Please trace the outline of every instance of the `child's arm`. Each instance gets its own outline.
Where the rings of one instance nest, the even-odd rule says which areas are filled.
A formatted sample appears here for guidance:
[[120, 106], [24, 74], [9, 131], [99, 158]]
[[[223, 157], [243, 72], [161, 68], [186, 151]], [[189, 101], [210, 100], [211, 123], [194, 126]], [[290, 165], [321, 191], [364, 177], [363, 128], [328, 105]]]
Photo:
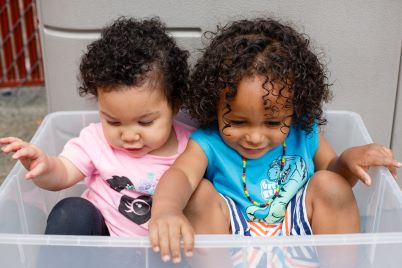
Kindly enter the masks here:
[[319, 144], [314, 160], [316, 166], [316, 170], [320, 170], [325, 169], [333, 171], [341, 175], [347, 179], [351, 186], [354, 186], [358, 179], [362, 180], [365, 184], [370, 185], [371, 183], [371, 179], [367, 172], [370, 166], [387, 166], [393, 176], [396, 176], [396, 168], [400, 168], [402, 164], [396, 160], [394, 158], [392, 151], [387, 147], [376, 144], [370, 144], [348, 148], [338, 157], [325, 137], [320, 132], [319, 139]]
[[189, 222], [182, 212], [187, 204], [191, 196], [199, 184], [205, 172], [208, 162], [206, 155], [199, 145], [195, 141], [190, 140], [185, 150], [177, 159], [170, 169], [169, 168], [160, 180], [156, 188], [155, 194], [153, 197], [151, 220], [149, 224], [149, 235], [152, 247], [156, 251], [160, 251], [162, 260], [169, 261], [172, 254], [173, 262], [180, 262], [180, 241], [183, 237], [185, 254], [191, 257], [194, 243], [194, 232]]
[[72, 164], [69, 160], [59, 157], [49, 156], [36, 146], [32, 144], [25, 142], [20, 139], [13, 137], [7, 137], [5, 138], [0, 138], [0, 144], [6, 145], [1, 150], [5, 153], [14, 153], [11, 157], [15, 160], [19, 160], [28, 171], [26, 175], [26, 179], [32, 179], [35, 184], [44, 189], [56, 191], [67, 188], [73, 185], [84, 178], [84, 176], [81, 171]]

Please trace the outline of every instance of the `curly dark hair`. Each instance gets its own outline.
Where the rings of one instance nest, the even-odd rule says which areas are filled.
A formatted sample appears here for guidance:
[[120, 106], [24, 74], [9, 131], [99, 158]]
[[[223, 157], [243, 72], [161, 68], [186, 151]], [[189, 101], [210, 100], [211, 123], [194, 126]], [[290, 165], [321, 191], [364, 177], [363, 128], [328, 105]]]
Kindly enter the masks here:
[[90, 93], [97, 98], [99, 90], [120, 90], [126, 86], [140, 86], [147, 82], [156, 82], [149, 80], [158, 79], [158, 83], [163, 89], [168, 102], [174, 109], [178, 109], [182, 103], [183, 92], [188, 90], [188, 85], [189, 69], [187, 61], [189, 55], [188, 51], [180, 49], [173, 38], [168, 36], [166, 27], [157, 17], [140, 21], [133, 18], [119, 17], [110, 25], [102, 29], [101, 38], [93, 42], [87, 47], [88, 51], [83, 55], [80, 66], [80, 80], [81, 84], [79, 88], [80, 97]]
[[330, 100], [331, 94], [325, 68], [316, 55], [310, 50], [308, 37], [295, 31], [292, 27], [270, 18], [259, 18], [251, 20], [239, 20], [222, 27], [218, 26], [216, 32], [205, 32], [204, 37], [212, 40], [204, 51], [202, 57], [198, 60], [190, 77], [190, 93], [185, 96], [184, 107], [194, 119], [198, 120], [201, 126], [209, 125], [217, 120], [217, 104], [223, 89], [228, 89], [226, 96], [226, 107], [230, 113], [230, 102], [236, 94], [238, 84], [242, 78], [248, 76], [261, 75], [266, 78], [263, 88], [267, 90], [267, 94], [263, 96], [265, 109], [268, 110], [266, 98], [270, 93], [269, 89], [273, 82], [280, 82], [282, 89], [288, 88], [291, 97], [286, 102], [293, 107], [292, 124], [298, 125], [307, 132], [311, 132], [314, 121], [321, 125], [326, 124], [326, 120], [323, 116], [322, 103]]

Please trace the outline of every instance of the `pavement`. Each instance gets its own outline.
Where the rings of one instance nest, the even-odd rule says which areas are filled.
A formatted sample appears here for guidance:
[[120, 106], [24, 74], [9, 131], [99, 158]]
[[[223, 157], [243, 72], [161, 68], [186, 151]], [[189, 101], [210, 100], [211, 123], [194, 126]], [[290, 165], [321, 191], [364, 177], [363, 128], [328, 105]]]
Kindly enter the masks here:
[[[44, 87], [25, 87], [23, 88], [0, 89], [0, 137], [11, 136], [15, 136], [27, 141], [31, 140], [31, 139], [47, 112], [46, 92]], [[0, 185], [16, 162], [10, 159], [10, 155], [5, 155], [4, 153], [0, 153]]]

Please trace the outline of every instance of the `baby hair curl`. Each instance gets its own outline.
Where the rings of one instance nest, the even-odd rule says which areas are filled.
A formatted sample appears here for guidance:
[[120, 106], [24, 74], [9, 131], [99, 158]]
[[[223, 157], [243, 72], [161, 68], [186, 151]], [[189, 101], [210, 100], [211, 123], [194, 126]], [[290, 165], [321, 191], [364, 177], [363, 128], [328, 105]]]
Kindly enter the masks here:
[[207, 126], [217, 120], [217, 106], [222, 90], [227, 89], [226, 98], [226, 108], [230, 113], [230, 102], [236, 94], [238, 84], [242, 78], [261, 74], [266, 80], [262, 86], [268, 92], [263, 97], [265, 107], [268, 111], [266, 98], [273, 82], [279, 82], [282, 86], [282, 90], [287, 87], [292, 97], [287, 99], [287, 105], [293, 105], [294, 111], [292, 118], [292, 124], [296, 124], [309, 133], [314, 123], [323, 125], [327, 122], [323, 116], [322, 103], [328, 101], [331, 96], [324, 65], [319, 60], [317, 56], [310, 50], [308, 37], [295, 31], [292, 27], [281, 23], [273, 19], [258, 18], [253, 20], [241, 20], [233, 22], [223, 27], [217, 26], [217, 32], [207, 32], [204, 36], [212, 41], [204, 51], [202, 57], [198, 60], [190, 77], [190, 91], [185, 97], [184, 107], [193, 119], [197, 119], [201, 126]]
[[179, 108], [182, 103], [183, 92], [188, 90], [189, 67], [187, 62], [189, 53], [179, 48], [173, 38], [167, 35], [167, 28], [157, 17], [141, 21], [133, 18], [119, 17], [110, 25], [102, 29], [101, 38], [88, 45], [87, 52], [82, 56], [80, 67], [80, 85], [79, 89], [80, 97], [89, 94], [98, 97], [98, 90], [120, 90], [129, 86], [140, 86], [149, 82], [160, 86], [163, 90], [169, 104], [174, 108]]

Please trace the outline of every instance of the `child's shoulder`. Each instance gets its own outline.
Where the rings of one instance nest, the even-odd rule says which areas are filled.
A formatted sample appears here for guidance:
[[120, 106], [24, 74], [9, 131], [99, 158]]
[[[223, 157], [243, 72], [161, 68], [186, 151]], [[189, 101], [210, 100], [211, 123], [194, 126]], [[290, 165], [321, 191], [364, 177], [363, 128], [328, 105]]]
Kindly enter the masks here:
[[102, 127], [101, 122], [97, 122], [95, 123], [91, 123], [85, 127], [80, 131], [80, 135], [85, 134], [90, 134], [101, 133], [102, 131]]
[[197, 129], [192, 133], [191, 138], [197, 141], [200, 141], [205, 140], [209, 142], [207, 143], [212, 143], [219, 142], [222, 140], [220, 135], [218, 127], [214, 125], [210, 125], [212, 126], [205, 127], [201, 127]]
[[182, 122], [178, 120], [174, 120], [173, 125], [176, 132], [179, 132], [183, 133], [187, 135], [189, 135], [194, 132], [196, 128], [192, 126]]
[[291, 133], [295, 135], [310, 137], [318, 135], [320, 130], [319, 127], [318, 122], [314, 122], [310, 128], [308, 129], [303, 128], [301, 125], [297, 124], [291, 124], [289, 131], [289, 133]]
[[85, 155], [89, 157], [92, 155], [99, 156], [100, 151], [108, 151], [103, 149], [107, 144], [106, 140], [103, 134], [101, 123], [92, 123], [87, 126], [83, 128], [80, 132], [79, 136], [73, 138], [67, 141], [65, 145], [63, 150], [62, 155], [68, 158], [68, 159], [79, 158], [83, 159], [83, 155], [82, 152], [85, 152]]
[[77, 137], [74, 139], [88, 140], [90, 141], [99, 140], [99, 139], [103, 141], [103, 136], [104, 138], [102, 126], [100, 122], [96, 122], [98, 123], [91, 123], [87, 126], [81, 129], [81, 130], [78, 137]]
[[310, 155], [314, 156], [316, 150], [317, 150], [319, 142], [319, 131], [318, 124], [314, 123], [310, 130], [303, 129], [301, 126], [298, 126], [292, 125], [289, 132], [288, 136], [286, 140], [287, 146], [289, 148], [294, 148], [298, 150], [302, 148], [304, 148], [308, 151]]

